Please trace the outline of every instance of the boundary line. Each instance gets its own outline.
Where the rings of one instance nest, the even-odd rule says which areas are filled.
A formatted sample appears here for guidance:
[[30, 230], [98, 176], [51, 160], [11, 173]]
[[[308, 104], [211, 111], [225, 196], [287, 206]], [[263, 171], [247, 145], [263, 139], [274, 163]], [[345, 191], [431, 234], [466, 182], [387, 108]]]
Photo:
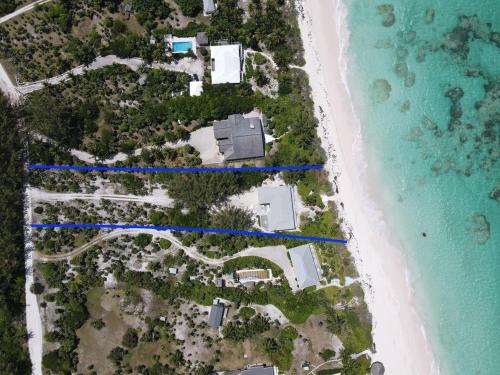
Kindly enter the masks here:
[[184, 231], [206, 233], [217, 233], [237, 235], [269, 237], [293, 239], [306, 241], [310, 241], [336, 243], [346, 244], [348, 240], [344, 240], [332, 238], [290, 234], [282, 233], [247, 231], [232, 230], [217, 228], [201, 228], [195, 227], [173, 226], [134, 225], [112, 224], [71, 224], [58, 223], [54, 224], [31, 224], [31, 228], [47, 228], [51, 229], [60, 228], [73, 229], [77, 228], [92, 229], [140, 229], [149, 230], [172, 231]]
[[31, 164], [27, 164], [28, 169], [59, 170], [95, 171], [135, 172], [249, 172], [258, 171], [262, 172], [269, 171], [289, 171], [312, 170], [318, 170], [323, 169], [324, 165], [286, 166], [264, 167], [155, 167], [120, 167], [98, 166], [59, 165]]

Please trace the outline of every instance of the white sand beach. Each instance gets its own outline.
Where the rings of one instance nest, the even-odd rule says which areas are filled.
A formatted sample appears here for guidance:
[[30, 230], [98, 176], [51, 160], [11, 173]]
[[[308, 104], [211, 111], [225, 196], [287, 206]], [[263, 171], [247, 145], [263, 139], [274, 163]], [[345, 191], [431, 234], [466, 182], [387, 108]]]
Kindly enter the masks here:
[[383, 362], [387, 374], [417, 374], [426, 375], [439, 373], [429, 344], [426, 338], [421, 319], [416, 310], [414, 294], [409, 284], [406, 265], [397, 241], [391, 237], [385, 223], [383, 214], [374, 199], [375, 187], [368, 176], [369, 171], [363, 157], [363, 145], [359, 122], [354, 112], [344, 73], [347, 65], [345, 52], [348, 40], [348, 30], [345, 24], [346, 10], [341, 0], [298, 0], [299, 22], [305, 50], [306, 70], [309, 75], [315, 107], [316, 116], [320, 120], [319, 131], [323, 146], [329, 157], [327, 165], [332, 181], [340, 191], [334, 198], [345, 205], [341, 212], [346, 224], [345, 230], [353, 235], [348, 246], [355, 259], [358, 270], [364, 283], [366, 299], [373, 317], [376, 350], [371, 359]]

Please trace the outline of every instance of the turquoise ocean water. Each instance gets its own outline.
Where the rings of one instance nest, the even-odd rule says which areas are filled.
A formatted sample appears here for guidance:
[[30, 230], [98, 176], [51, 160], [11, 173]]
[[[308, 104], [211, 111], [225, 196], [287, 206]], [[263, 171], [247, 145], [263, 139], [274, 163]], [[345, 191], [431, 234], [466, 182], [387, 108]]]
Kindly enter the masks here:
[[378, 186], [383, 186], [379, 193], [390, 228], [401, 243], [410, 268], [412, 280], [427, 333], [443, 374], [500, 374], [500, 160], [500, 5], [499, 0], [400, 0], [389, 2], [362, 0], [345, 0], [349, 13], [347, 21], [351, 32], [349, 54], [348, 79], [366, 146], [368, 163]]

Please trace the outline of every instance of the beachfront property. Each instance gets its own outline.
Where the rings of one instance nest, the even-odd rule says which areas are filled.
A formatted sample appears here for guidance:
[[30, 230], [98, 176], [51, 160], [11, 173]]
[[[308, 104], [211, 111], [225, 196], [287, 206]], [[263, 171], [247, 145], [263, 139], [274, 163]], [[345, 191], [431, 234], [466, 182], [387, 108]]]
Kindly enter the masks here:
[[294, 199], [294, 189], [290, 186], [266, 186], [258, 189], [258, 195], [259, 211], [258, 216], [260, 226], [267, 231], [271, 231], [292, 230], [296, 229], [296, 217]]
[[189, 82], [189, 92], [190, 96], [200, 96], [203, 91], [203, 83], [202, 81], [198, 81], [194, 80]]
[[231, 161], [260, 158], [265, 157], [264, 136], [261, 119], [258, 117], [249, 117], [247, 118], [240, 114], [234, 114], [229, 116], [227, 120], [218, 121], [214, 121], [213, 131], [220, 152], [224, 157], [224, 161]]
[[203, 0], [203, 14], [204, 16], [208, 16], [215, 12], [216, 8], [216, 6], [214, 2], [214, 0]]
[[298, 288], [303, 289], [313, 285], [318, 286], [321, 279], [321, 272], [318, 266], [319, 262], [317, 260], [312, 244], [308, 244], [289, 249], [289, 253], [298, 286]]
[[178, 54], [185, 54], [189, 52], [195, 53], [197, 46], [196, 37], [177, 37], [170, 35], [172, 34], [167, 34], [164, 39], [166, 49], [167, 53]]
[[209, 315], [207, 325], [213, 328], [217, 328], [223, 325], [224, 314], [226, 309], [224, 303], [220, 302], [217, 298], [211, 307], [211, 309]]
[[241, 44], [228, 44], [226, 45], [215, 45], [210, 47], [211, 55], [211, 80], [212, 84], [233, 83], [240, 83], [242, 78], [243, 53]]

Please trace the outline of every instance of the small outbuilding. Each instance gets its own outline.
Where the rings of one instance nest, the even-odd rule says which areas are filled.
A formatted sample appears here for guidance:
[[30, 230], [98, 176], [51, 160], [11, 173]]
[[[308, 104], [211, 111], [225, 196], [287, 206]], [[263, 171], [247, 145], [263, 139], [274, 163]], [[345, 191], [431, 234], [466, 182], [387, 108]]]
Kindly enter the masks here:
[[209, 40], [207, 34], [204, 32], [198, 32], [196, 35], [196, 41], [199, 46], [206, 46], [209, 44]]
[[270, 186], [268, 187], [262, 187], [258, 189], [258, 200], [260, 208], [259, 218], [260, 224], [265, 230], [269, 231], [292, 230], [296, 229], [296, 217], [294, 203], [294, 189], [290, 186]]
[[372, 363], [370, 370], [371, 375], [383, 375], [385, 372], [385, 368], [383, 364], [381, 362], [377, 361]]
[[189, 90], [190, 96], [200, 96], [203, 91], [203, 82], [201, 81], [190, 81], [189, 86]]
[[260, 118], [257, 117], [247, 118], [240, 114], [229, 115], [228, 120], [214, 121], [213, 131], [219, 148], [219, 152], [224, 155], [224, 161], [231, 161], [260, 158], [265, 155], [264, 140], [264, 135]]
[[228, 44], [226, 45], [216, 45], [210, 47], [211, 57], [211, 78], [212, 84], [233, 83], [240, 83], [242, 76], [243, 53], [241, 44]]
[[299, 288], [302, 289], [315, 285], [319, 285], [321, 277], [314, 252], [314, 249], [311, 244], [308, 244], [296, 247], [289, 250], [294, 272]]

